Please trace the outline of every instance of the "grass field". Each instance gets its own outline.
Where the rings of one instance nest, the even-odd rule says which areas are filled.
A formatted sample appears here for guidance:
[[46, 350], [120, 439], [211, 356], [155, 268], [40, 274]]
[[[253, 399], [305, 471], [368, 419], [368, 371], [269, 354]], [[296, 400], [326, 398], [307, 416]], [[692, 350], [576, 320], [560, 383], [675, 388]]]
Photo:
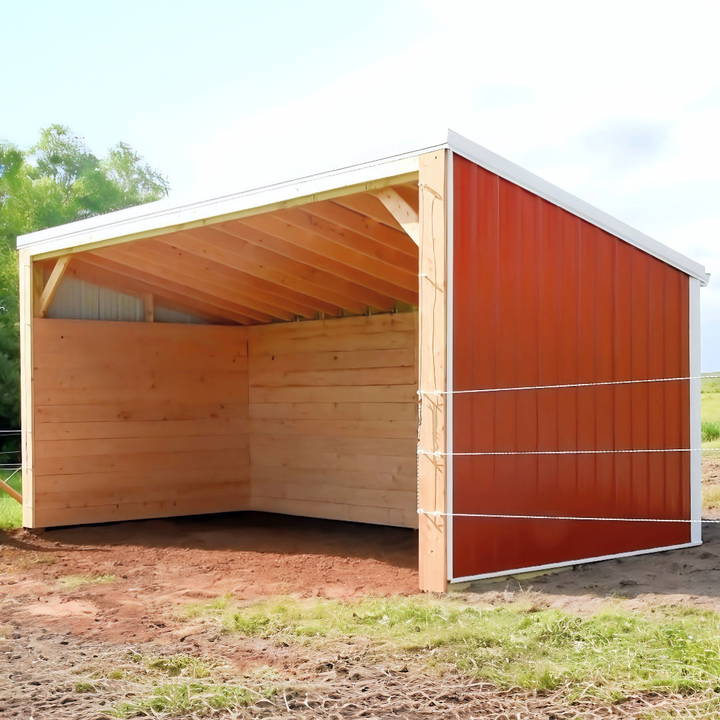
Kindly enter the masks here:
[[[702, 386], [702, 404], [701, 415], [703, 435], [703, 445], [706, 447], [720, 447], [720, 378], [710, 378], [703, 381]], [[711, 375], [720, 375], [720, 372], [716, 372]]]
[[720, 668], [720, 614], [686, 607], [660, 607], [651, 612], [624, 612], [617, 608], [585, 617], [559, 610], [513, 604], [491, 607], [475, 607], [445, 599], [409, 598], [369, 598], [356, 601], [273, 599], [248, 606], [235, 605], [229, 598], [188, 606], [188, 617], [214, 619], [229, 633], [317, 649], [339, 642], [362, 646], [367, 656], [407, 658], [433, 672], [454, 671], [500, 688], [542, 692], [558, 692], [569, 704], [581, 696], [612, 703], [640, 693], [664, 693], [681, 695], [712, 694], [714, 711], [720, 706], [716, 689]]
[[[0, 530], [6, 530], [20, 527], [22, 522], [22, 510], [20, 504], [4, 492], [0, 491]], [[21, 492], [21, 475], [18, 473], [7, 483], [16, 490]], [[0, 470], [0, 478], [5, 479], [12, 474], [12, 471], [4, 470]]]

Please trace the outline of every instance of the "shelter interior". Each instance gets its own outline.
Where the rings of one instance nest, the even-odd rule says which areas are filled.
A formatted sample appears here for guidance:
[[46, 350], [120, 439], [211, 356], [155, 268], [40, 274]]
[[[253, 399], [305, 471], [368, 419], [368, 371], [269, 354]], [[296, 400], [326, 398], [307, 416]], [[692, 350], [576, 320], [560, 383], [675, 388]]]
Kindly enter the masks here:
[[417, 527], [418, 349], [418, 277], [419, 211], [418, 178], [416, 173], [282, 204], [229, 219], [158, 232], [130, 241], [79, 248], [34, 262], [33, 356], [32, 391], [32, 498], [24, 524], [36, 527], [236, 510], [257, 510], [406, 527]]

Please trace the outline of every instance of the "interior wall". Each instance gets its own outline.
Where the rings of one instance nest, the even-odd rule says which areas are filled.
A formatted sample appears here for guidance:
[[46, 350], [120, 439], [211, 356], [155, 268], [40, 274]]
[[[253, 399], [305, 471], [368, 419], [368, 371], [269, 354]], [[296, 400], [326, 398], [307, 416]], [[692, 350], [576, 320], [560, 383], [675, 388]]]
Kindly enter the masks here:
[[249, 327], [249, 410], [252, 433], [250, 444], [252, 509], [352, 521], [417, 527], [416, 474], [417, 421], [417, 313], [400, 313]]
[[34, 527], [236, 510], [248, 508], [249, 480], [247, 329], [221, 326], [45, 319], [33, 320], [33, 415], [34, 477], [33, 481]]

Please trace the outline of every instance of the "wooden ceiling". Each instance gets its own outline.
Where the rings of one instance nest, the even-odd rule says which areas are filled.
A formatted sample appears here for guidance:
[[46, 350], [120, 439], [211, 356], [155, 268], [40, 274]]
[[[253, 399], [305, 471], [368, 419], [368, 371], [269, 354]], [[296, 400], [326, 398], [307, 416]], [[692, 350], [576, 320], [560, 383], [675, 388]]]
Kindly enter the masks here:
[[399, 304], [417, 305], [418, 299], [418, 189], [416, 183], [406, 183], [370, 193], [354, 194], [254, 215], [74, 254], [64, 272], [83, 280], [129, 294], [152, 298], [155, 304], [192, 313], [218, 323], [257, 324], [306, 318], [389, 311]]

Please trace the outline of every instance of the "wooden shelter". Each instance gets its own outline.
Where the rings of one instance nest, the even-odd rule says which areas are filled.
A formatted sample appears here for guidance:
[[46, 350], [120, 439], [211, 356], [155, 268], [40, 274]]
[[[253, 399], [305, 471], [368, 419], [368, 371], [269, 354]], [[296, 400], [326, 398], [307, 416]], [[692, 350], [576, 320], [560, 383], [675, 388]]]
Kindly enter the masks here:
[[[686, 378], [699, 374], [698, 294], [707, 277], [701, 266], [451, 131], [446, 142], [413, 153], [183, 207], [156, 202], [20, 237], [24, 525], [38, 527], [227, 511], [254, 510], [418, 528], [421, 589], [443, 591], [450, 582], [700, 543], [699, 523], [633, 522], [625, 518], [700, 519], [699, 454], [669, 450], [699, 447], [699, 386], [688, 380], [647, 383], [645, 379]], [[593, 516], [622, 520], [557, 519]]]

